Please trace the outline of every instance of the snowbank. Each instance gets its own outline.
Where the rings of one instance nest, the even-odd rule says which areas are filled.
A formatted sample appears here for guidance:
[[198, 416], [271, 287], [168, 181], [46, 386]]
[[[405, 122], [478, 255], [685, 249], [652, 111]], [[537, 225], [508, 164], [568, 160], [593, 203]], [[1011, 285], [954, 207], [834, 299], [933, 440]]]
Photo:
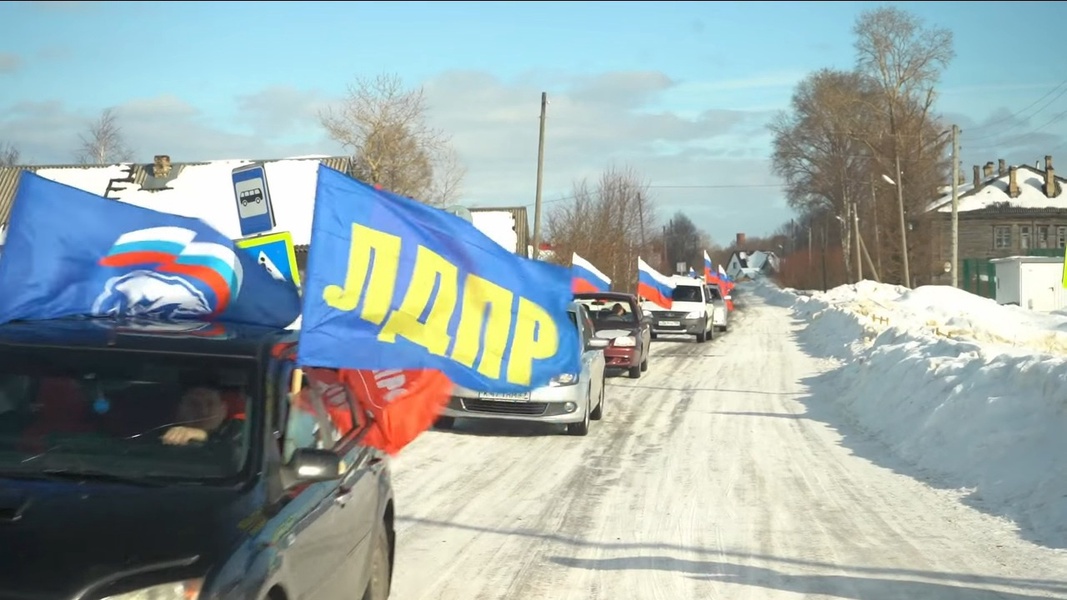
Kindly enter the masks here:
[[[808, 351], [841, 359], [841, 367], [812, 390], [815, 399], [834, 398], [859, 425], [892, 449], [898, 457], [952, 486], [969, 490], [967, 501], [982, 509], [1011, 519], [1034, 539], [1060, 547], [1067, 547], [1067, 460], [1067, 363], [1067, 318], [1004, 305], [945, 286], [927, 286], [912, 290], [865, 281], [806, 297], [793, 293], [793, 314], [807, 325], [799, 337]], [[761, 288], [759, 293], [765, 297], [790, 293]]]

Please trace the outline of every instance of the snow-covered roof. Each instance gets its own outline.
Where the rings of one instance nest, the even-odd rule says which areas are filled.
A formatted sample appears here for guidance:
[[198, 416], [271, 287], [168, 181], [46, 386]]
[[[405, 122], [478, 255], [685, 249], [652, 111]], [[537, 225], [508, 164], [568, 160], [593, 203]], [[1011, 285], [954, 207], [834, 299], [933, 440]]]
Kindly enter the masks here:
[[485, 235], [512, 253], [518, 252], [518, 238], [515, 229], [515, 219], [513, 213], [508, 210], [493, 211], [489, 210], [478, 210], [471, 213], [474, 226]]
[[[964, 212], [984, 209], [997, 205], [1002, 205], [1026, 209], [1043, 209], [1052, 208], [1067, 209], [1067, 195], [1063, 191], [1066, 179], [1056, 176], [1058, 192], [1053, 198], [1049, 198], [1044, 192], [1045, 171], [1026, 165], [1019, 165], [1016, 170], [1016, 178], [1020, 193], [1018, 197], [1012, 198], [1008, 193], [1010, 173], [990, 178], [985, 181], [977, 188], [970, 184], [959, 187], [959, 211]], [[951, 192], [933, 203], [930, 209], [943, 213], [951, 213]]]
[[[275, 231], [290, 231], [295, 245], [309, 244], [318, 166], [322, 163], [341, 170], [347, 170], [347, 157], [315, 157], [257, 161], [235, 159], [193, 163], [175, 163], [171, 166], [174, 177], [167, 182], [165, 189], [151, 191], [142, 188], [153, 166], [134, 163], [107, 165], [46, 166], [7, 168], [11, 185], [2, 190], [13, 195], [17, 174], [26, 171], [32, 171], [43, 177], [93, 193], [139, 206], [203, 220], [227, 236], [235, 239], [241, 237], [238, 215], [233, 191], [232, 172], [234, 168], [256, 162], [264, 163], [276, 221]], [[10, 198], [0, 199], [5, 219], [10, 206]]]
[[[181, 171], [165, 185], [168, 189], [149, 191], [134, 183], [111, 181], [127, 177], [128, 165], [116, 165], [91, 168], [40, 168], [35, 171], [40, 176], [97, 194], [139, 206], [203, 220], [228, 237], [236, 239], [242, 237], [232, 182], [232, 169], [254, 162], [247, 160], [221, 160], [195, 164], [173, 165]], [[275, 231], [290, 231], [295, 245], [309, 244], [319, 160], [302, 158], [263, 162], [276, 221]]]
[[739, 269], [751, 269], [757, 271], [768, 269], [775, 271], [779, 271], [779, 258], [774, 252], [757, 250], [750, 253], [742, 251], [737, 251], [736, 255], [739, 260]]

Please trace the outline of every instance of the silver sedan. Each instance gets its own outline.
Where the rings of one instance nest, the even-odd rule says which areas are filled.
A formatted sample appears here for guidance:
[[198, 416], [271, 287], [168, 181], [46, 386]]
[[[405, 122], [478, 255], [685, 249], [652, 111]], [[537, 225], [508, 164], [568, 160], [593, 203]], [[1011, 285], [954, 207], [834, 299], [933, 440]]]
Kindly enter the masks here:
[[495, 419], [529, 421], [565, 424], [569, 435], [585, 436], [588, 432], [591, 420], [599, 420], [603, 417], [605, 384], [605, 359], [603, 350], [608, 344], [608, 340], [593, 337], [594, 330], [585, 307], [573, 302], [568, 311], [583, 349], [579, 372], [562, 374], [554, 378], [550, 384], [522, 394], [484, 393], [458, 386], [454, 387], [452, 398], [437, 422], [438, 428], [447, 429], [453, 426], [456, 418]]

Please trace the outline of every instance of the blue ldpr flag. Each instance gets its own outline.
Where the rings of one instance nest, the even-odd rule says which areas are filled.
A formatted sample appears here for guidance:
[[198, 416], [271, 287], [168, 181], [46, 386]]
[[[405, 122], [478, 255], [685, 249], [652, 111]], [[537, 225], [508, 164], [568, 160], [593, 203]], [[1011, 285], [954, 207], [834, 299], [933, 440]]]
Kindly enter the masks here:
[[572, 300], [570, 269], [511, 254], [465, 220], [438, 209], [381, 190], [320, 165], [304, 294], [299, 361], [304, 366], [371, 370], [394, 369], [425, 369], [442, 371], [455, 384], [485, 392], [518, 393], [548, 384], [555, 375], [580, 372], [580, 344], [566, 308]]
[[235, 247], [232, 241], [200, 220], [174, 215], [111, 200], [26, 172], [21, 173], [0, 266], [0, 322], [47, 319], [76, 316], [129, 318], [169, 321], [185, 319], [212, 320], [280, 327], [289, 326], [300, 313], [300, 297], [295, 285], [274, 279], [250, 254]]

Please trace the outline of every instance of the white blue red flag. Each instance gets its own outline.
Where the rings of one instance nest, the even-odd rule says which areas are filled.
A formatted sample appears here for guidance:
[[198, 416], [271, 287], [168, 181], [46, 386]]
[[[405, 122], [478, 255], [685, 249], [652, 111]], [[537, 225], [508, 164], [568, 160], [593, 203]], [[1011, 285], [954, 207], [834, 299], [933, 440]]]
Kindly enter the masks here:
[[573, 253], [571, 270], [572, 274], [572, 291], [575, 293], [584, 293], [609, 292], [612, 280], [599, 270], [591, 263], [580, 256], [576, 253]]
[[671, 280], [654, 269], [639, 257], [638, 262], [638, 272], [637, 295], [642, 298], [666, 309], [671, 308], [674, 289], [675, 285]]

